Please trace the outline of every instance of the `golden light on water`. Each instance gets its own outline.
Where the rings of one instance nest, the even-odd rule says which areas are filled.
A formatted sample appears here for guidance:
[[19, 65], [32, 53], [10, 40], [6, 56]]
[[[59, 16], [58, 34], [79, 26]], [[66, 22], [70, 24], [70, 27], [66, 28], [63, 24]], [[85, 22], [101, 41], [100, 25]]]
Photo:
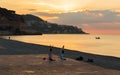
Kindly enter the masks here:
[[[37, 36], [11, 36], [11, 39], [14, 40], [22, 41], [24, 42], [37, 44], [51, 46], [49, 45], [56, 47], [62, 48], [63, 44], [65, 47], [65, 49], [67, 49], [79, 51], [90, 53], [105, 55], [120, 57], [120, 47], [119, 49], [120, 42], [118, 42], [118, 41], [120, 37], [120, 35], [99, 35], [102, 38], [98, 40], [95, 39], [96, 36], [99, 36], [97, 35], [76, 35], [78, 34], [72, 35], [68, 34], [68, 35], [63, 34], [59, 35], [55, 34], [57, 35], [52, 35], [48, 34], [50, 35], [45, 34], [47, 35]], [[114, 38], [114, 42], [113, 40]]]

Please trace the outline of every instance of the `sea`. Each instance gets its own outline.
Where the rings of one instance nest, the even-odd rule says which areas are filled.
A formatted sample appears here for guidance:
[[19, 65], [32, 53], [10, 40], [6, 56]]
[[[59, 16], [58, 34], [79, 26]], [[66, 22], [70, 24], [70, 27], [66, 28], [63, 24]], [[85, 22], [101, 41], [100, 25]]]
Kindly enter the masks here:
[[[63, 44], [66, 49], [67, 49], [83, 52], [96, 54], [103, 55], [118, 57], [120, 57], [120, 35], [106, 35], [108, 34], [103, 35], [99, 35], [85, 34], [44, 34], [42, 35], [33, 35], [17, 36], [10, 36], [12, 40], [15, 40], [29, 43], [38, 44], [42, 45], [53, 46], [57, 47], [62, 48]], [[100, 37], [100, 39], [96, 39], [96, 37]]]

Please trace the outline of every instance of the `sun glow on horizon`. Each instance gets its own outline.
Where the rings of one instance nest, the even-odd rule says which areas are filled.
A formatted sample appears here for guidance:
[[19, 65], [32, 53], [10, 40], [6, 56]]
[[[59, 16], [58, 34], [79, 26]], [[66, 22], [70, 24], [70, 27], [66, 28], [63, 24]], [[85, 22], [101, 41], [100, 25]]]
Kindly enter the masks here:
[[[9, 9], [10, 10], [15, 10], [17, 14], [32, 14], [38, 16], [43, 19], [48, 21], [60, 24], [68, 24], [75, 25], [79, 27], [81, 26], [81, 28], [83, 24], [87, 24], [89, 25], [84, 25], [84, 28], [87, 29], [88, 33], [90, 31], [92, 33], [99, 33], [99, 31], [102, 32], [100, 31], [105, 28], [104, 27], [109, 30], [103, 30], [103, 33], [105, 33], [105, 34], [110, 32], [113, 33], [120, 33], [120, 31], [117, 29], [120, 29], [120, 28], [119, 24], [115, 24], [118, 23], [120, 23], [120, 0], [21, 0], [23, 1], [17, 0], [0, 0], [0, 7]], [[100, 29], [99, 27], [101, 27], [101, 30], [99, 30], [96, 31], [97, 28]], [[114, 24], [113, 26], [113, 22], [117, 22]], [[94, 27], [93, 28], [93, 29], [90, 28]], [[95, 23], [97, 24], [94, 24]], [[118, 30], [115, 30], [116, 29]]]

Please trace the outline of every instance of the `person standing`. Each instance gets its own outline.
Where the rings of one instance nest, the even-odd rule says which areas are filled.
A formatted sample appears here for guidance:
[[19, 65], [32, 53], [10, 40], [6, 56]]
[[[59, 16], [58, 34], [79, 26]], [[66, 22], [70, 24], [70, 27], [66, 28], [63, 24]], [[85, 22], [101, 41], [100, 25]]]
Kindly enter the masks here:
[[49, 50], [48, 57], [49, 62], [50, 61], [54, 61], [52, 58], [52, 47], [51, 45]]
[[60, 51], [60, 60], [66, 60], [64, 57], [64, 45], [63, 45]]

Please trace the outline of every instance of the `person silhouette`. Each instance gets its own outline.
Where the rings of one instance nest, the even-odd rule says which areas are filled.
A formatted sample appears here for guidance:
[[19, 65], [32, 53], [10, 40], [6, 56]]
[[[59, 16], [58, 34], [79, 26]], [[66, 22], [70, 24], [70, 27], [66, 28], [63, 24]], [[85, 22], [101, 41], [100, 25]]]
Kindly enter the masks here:
[[48, 57], [49, 62], [50, 61], [54, 61], [52, 58], [52, 47], [51, 45], [49, 50]]
[[60, 51], [60, 60], [66, 60], [64, 57], [64, 45], [63, 45]]

